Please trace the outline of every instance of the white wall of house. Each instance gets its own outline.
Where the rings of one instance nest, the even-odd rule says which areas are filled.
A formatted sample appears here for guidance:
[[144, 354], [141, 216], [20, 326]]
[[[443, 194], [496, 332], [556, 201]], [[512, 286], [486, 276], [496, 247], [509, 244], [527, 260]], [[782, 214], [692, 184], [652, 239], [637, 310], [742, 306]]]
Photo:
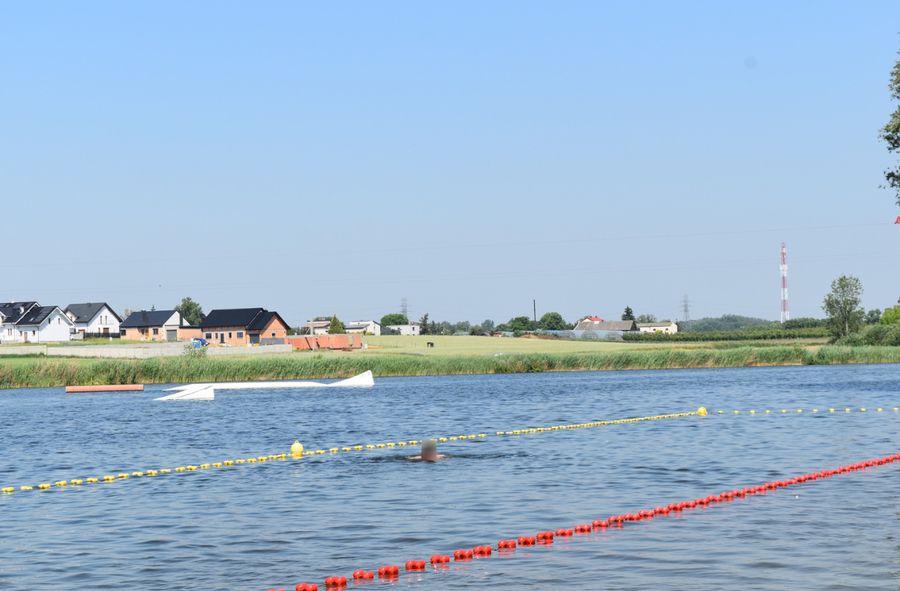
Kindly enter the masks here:
[[107, 332], [111, 334], [119, 334], [120, 330], [120, 322], [108, 306], [104, 306], [88, 323], [81, 322], [75, 323], [74, 327], [76, 332], [99, 333]]
[[373, 320], [369, 320], [365, 321], [352, 321], [345, 323], [345, 329], [348, 334], [365, 334], [377, 336], [380, 336], [381, 332], [381, 328], [379, 323]]
[[400, 335], [405, 336], [418, 336], [420, 333], [420, 325], [416, 324], [408, 324], [404, 325], [392, 325], [387, 327], [395, 331], [398, 331]]
[[14, 330], [16, 342], [22, 343], [27, 342], [41, 343], [69, 341], [73, 323], [61, 310], [57, 308], [42, 322], [38, 325], [16, 325]]
[[643, 333], [652, 333], [659, 332], [669, 334], [674, 334], [678, 332], [678, 325], [674, 322], [667, 323], [644, 323], [638, 324], [639, 331]]

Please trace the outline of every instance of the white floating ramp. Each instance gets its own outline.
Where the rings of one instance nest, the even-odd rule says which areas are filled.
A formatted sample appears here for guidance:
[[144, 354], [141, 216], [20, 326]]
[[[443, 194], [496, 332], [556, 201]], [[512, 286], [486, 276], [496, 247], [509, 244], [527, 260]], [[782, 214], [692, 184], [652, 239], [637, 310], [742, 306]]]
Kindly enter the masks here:
[[214, 400], [215, 390], [273, 389], [318, 388], [368, 388], [374, 386], [374, 378], [370, 370], [356, 376], [334, 382], [325, 383], [306, 381], [230, 382], [216, 383], [194, 384], [179, 386], [166, 390], [174, 393], [155, 399], [160, 401], [177, 400]]

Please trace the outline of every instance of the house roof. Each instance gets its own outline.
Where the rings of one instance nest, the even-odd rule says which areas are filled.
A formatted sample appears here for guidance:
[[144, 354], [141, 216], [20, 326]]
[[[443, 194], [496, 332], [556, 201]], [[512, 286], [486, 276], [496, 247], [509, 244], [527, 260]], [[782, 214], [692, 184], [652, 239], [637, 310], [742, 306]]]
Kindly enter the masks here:
[[[58, 310], [58, 306], [33, 306], [30, 310], [23, 315], [21, 317], [16, 323], [18, 325], [39, 325], [50, 316], [53, 311]], [[67, 316], [66, 318], [67, 322], [71, 323]]]
[[11, 323], [15, 323], [26, 313], [33, 307], [37, 305], [37, 302], [31, 301], [25, 302], [10, 302], [0, 304], [0, 314], [2, 314], [4, 318], [4, 322]]
[[121, 323], [122, 319], [106, 302], [98, 302], [96, 303], [85, 303], [71, 304], [66, 307], [65, 312], [74, 316], [74, 320], [77, 324], [79, 322], [86, 323], [92, 320], [105, 306]]
[[613, 331], [632, 331], [636, 329], [636, 325], [634, 321], [629, 320], [623, 321], [611, 321], [595, 322], [591, 320], [583, 320], [576, 325], [575, 330]]
[[647, 327], [651, 328], [656, 327], [669, 327], [676, 323], [669, 321], [668, 322], [664, 322], [642, 323], [638, 323], [638, 327]]
[[261, 330], [265, 329], [272, 319], [276, 318], [287, 328], [287, 323], [283, 320], [277, 312], [271, 311], [264, 311], [264, 313], [258, 316], [248, 328], [250, 330]]
[[174, 310], [140, 310], [132, 313], [120, 324], [120, 328], [134, 328], [157, 327], [162, 326], [177, 312]]
[[249, 330], [263, 330], [272, 319], [277, 317], [286, 327], [287, 325], [277, 312], [271, 312], [262, 308], [245, 308], [243, 309], [222, 309], [212, 310], [203, 320], [199, 326], [203, 329], [225, 327], [243, 327]]

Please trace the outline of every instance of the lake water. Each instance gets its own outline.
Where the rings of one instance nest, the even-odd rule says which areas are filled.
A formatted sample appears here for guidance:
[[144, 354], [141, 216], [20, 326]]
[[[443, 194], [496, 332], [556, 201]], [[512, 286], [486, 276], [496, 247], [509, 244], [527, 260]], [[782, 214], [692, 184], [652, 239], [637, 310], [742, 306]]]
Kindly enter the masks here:
[[[266, 590], [321, 579], [443, 553], [667, 503], [898, 452], [900, 448], [900, 413], [810, 414], [784, 416], [711, 416], [442, 444], [449, 460], [429, 465], [402, 460], [411, 450], [389, 449], [137, 479], [113, 483], [0, 496], [0, 589]], [[0, 486], [29, 484], [283, 452], [298, 438], [309, 448], [481, 432], [690, 410], [706, 404], [711, 410], [897, 406], [900, 402], [900, 366], [846, 366], [380, 379], [371, 390], [223, 391], [214, 402], [154, 403], [161, 386], [139, 393], [66, 395], [57, 390], [0, 391]], [[422, 589], [897, 589], [900, 585], [900, 470], [889, 465], [610, 531], [561, 540], [548, 547], [521, 548], [511, 555], [451, 565], [447, 571], [402, 575], [393, 586]]]

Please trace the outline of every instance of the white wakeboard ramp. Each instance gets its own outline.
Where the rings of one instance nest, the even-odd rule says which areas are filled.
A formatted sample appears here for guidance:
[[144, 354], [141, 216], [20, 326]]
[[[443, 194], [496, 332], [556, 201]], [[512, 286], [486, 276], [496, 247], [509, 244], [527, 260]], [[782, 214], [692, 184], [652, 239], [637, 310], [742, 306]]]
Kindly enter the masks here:
[[182, 400], [214, 400], [216, 390], [274, 389], [311, 388], [367, 388], [375, 386], [372, 371], [367, 371], [361, 374], [345, 379], [334, 382], [326, 383], [302, 381], [234, 382], [191, 384], [175, 387], [165, 390], [174, 393], [155, 399], [159, 401]]

